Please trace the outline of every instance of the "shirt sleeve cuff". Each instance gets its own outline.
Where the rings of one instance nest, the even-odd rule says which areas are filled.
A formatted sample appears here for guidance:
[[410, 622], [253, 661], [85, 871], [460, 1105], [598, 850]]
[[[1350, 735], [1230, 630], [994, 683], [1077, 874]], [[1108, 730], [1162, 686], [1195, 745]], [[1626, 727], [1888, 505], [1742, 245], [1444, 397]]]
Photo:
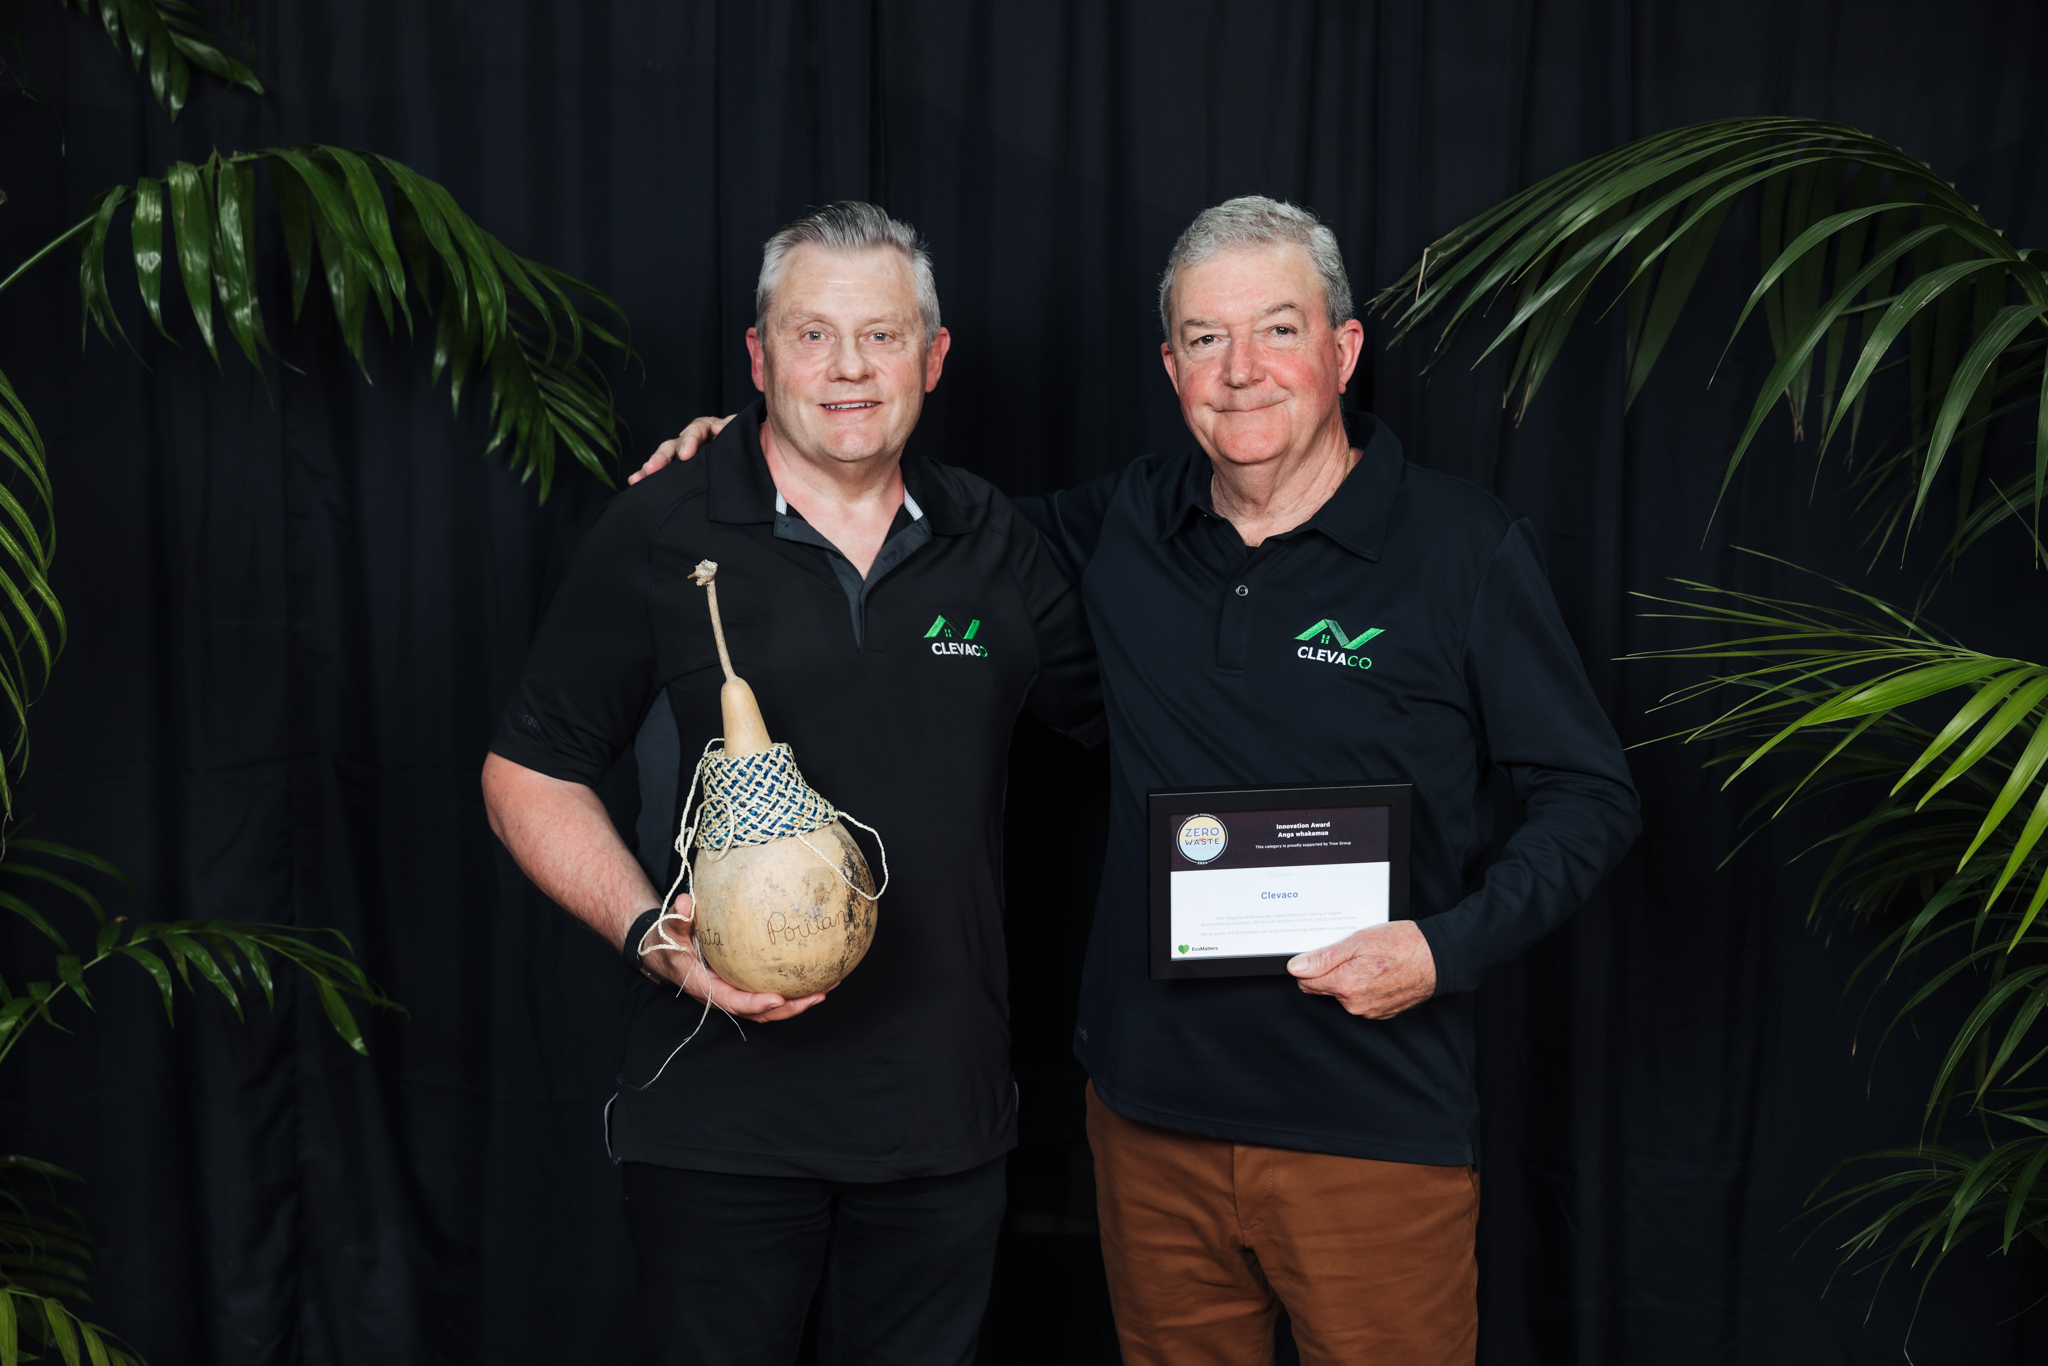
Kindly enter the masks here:
[[1432, 954], [1436, 976], [1435, 995], [1475, 990], [1479, 984], [1481, 969], [1463, 943], [1459, 913], [1456, 909], [1420, 919], [1416, 922]]
[[591, 774], [586, 767], [566, 759], [557, 751], [540, 742], [525, 736], [509, 725], [502, 727], [490, 748], [490, 752], [506, 760], [550, 778], [581, 785], [595, 789], [604, 776], [604, 771]]

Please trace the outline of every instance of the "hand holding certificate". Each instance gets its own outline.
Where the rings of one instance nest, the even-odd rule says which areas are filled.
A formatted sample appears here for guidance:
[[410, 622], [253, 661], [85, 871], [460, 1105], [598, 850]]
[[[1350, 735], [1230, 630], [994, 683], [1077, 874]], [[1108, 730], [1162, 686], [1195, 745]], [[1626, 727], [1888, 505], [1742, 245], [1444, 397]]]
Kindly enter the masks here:
[[[1155, 979], [1286, 974], [1297, 956], [1341, 944], [1362, 931], [1407, 917], [1410, 789], [1405, 783], [1284, 788], [1156, 791], [1150, 795], [1151, 974]], [[1352, 981], [1351, 955], [1332, 955], [1311, 974], [1294, 969], [1308, 991], [1341, 996], [1355, 1013], [1378, 1013], [1376, 997], [1362, 1011], [1353, 1005]], [[1408, 932], [1372, 935], [1367, 961], [1398, 944], [1413, 949]]]
[[1286, 965], [1305, 993], [1335, 997], [1347, 1012], [1369, 1019], [1387, 1019], [1428, 999], [1435, 993], [1436, 973], [1433, 955], [1418, 925], [1410, 919], [1369, 927], [1329, 946], [1298, 955]]

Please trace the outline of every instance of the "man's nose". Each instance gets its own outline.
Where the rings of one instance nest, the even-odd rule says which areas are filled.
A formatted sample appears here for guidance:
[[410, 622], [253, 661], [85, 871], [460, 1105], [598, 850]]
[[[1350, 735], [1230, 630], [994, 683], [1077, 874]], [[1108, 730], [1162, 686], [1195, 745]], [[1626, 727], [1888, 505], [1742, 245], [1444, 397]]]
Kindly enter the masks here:
[[1227, 348], [1224, 360], [1223, 378], [1230, 387], [1245, 387], [1256, 383], [1260, 376], [1260, 368], [1256, 348], [1243, 339], [1232, 338], [1226, 344]]
[[870, 371], [869, 363], [860, 348], [858, 337], [842, 336], [834, 346], [828, 370], [828, 378], [839, 380], [863, 380]]

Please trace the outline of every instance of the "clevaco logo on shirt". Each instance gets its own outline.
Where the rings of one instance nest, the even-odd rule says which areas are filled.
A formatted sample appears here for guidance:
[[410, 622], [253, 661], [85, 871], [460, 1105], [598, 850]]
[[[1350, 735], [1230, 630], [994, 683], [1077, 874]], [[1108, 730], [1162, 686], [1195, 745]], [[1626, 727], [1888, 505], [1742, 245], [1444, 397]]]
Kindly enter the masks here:
[[939, 615], [925, 633], [923, 638], [930, 642], [931, 653], [940, 656], [954, 656], [986, 659], [991, 654], [986, 644], [975, 639], [982, 623], [979, 619], [970, 619], [964, 628], [945, 616]]
[[1373, 660], [1358, 651], [1360, 647], [1384, 632], [1383, 628], [1371, 628], [1353, 637], [1347, 637], [1343, 628], [1335, 619], [1325, 618], [1295, 637], [1300, 644], [1295, 651], [1297, 658], [1313, 663], [1360, 669], [1371, 669]]

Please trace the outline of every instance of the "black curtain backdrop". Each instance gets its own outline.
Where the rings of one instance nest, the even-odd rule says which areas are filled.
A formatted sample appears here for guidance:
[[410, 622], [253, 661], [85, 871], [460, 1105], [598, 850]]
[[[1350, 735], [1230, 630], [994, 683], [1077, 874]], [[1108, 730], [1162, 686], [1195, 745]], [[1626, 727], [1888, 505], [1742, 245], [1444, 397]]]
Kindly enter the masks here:
[[[544, 507], [483, 446], [481, 409], [428, 389], [426, 341], [372, 337], [366, 382], [339, 343], [318, 288], [295, 326], [268, 208], [267, 319], [289, 369], [209, 363], [187, 319], [155, 339], [115, 267], [134, 348], [85, 346], [68, 255], [0, 295], [0, 358], [52, 447], [71, 645], [35, 714], [31, 830], [103, 852], [137, 879], [128, 912], [340, 927], [408, 1014], [371, 1020], [369, 1060], [348, 1053], [294, 983], [241, 1024], [217, 1000], [182, 997], [173, 1029], [139, 971], [105, 969], [96, 1011], [37, 1034], [0, 1076], [0, 1148], [62, 1162], [90, 1178], [80, 1202], [104, 1242], [93, 1311], [163, 1366], [191, 1363], [504, 1363], [623, 1360], [631, 1268], [599, 1118], [618, 1063], [620, 971], [611, 952], [532, 892], [487, 832], [476, 773], [534, 626], [607, 491], [572, 469]], [[0, 91], [0, 274], [74, 220], [95, 191], [206, 153], [315, 139], [391, 153], [438, 180], [507, 243], [608, 289], [630, 313], [646, 373], [617, 376], [635, 457], [695, 413], [728, 411], [750, 394], [742, 342], [761, 239], [808, 204], [875, 199], [930, 235], [955, 350], [916, 443], [1020, 493], [1063, 486], [1186, 439], [1158, 364], [1153, 284], [1172, 238], [1203, 205], [1257, 191], [1312, 205], [1336, 227], [1361, 295], [1396, 275], [1434, 235], [1550, 171], [1655, 129], [1732, 114], [1789, 113], [1850, 121], [1933, 162], [2018, 243], [2047, 244], [2048, 14], [2040, 5], [1754, 0], [1019, 4], [249, 0], [241, 9], [265, 98], [202, 85], [173, 126], [92, 20], [39, 0], [9, 0], [10, 60], [56, 107]], [[1832, 1277], [1838, 1229], [1800, 1220], [1801, 1203], [1838, 1157], [1914, 1139], [1939, 1024], [1871, 1051], [1888, 1005], [1842, 989], [1871, 932], [1837, 921], [1827, 942], [1803, 924], [1814, 873], [1790, 827], [1722, 866], [1747, 796], [1719, 792], [1692, 749], [1636, 749], [1647, 833], [1595, 905], [1484, 986], [1483, 1361], [1502, 1363], [1999, 1363], [2048, 1360], [2043, 1257], [1966, 1246], [1912, 1317], [1918, 1275]], [[1414, 460], [1491, 488], [1537, 522], [1566, 617], [1624, 739], [1642, 743], [1674, 724], [1645, 711], [1693, 668], [1614, 661], [1691, 635], [1627, 597], [1675, 575], [1781, 593], [1812, 585], [1732, 548], [1753, 545], [1910, 599], [1929, 559], [1869, 564], [1838, 465], [1819, 471], [1776, 418], [1709, 528], [1722, 463], [1768, 355], [1753, 333], [1706, 386], [1757, 250], [1746, 210], [1651, 384], [1623, 417], [1618, 321], [1591, 321], [1519, 430], [1471, 344], [1425, 383], [1420, 348], [1374, 351], [1353, 394], [1392, 423]], [[1114, 1361], [1068, 1031], [1101, 842], [1104, 762], [1028, 730], [1015, 746], [1010, 855], [1015, 1046], [1024, 1115], [988, 1360]], [[1935, 612], [1977, 647], [2043, 658], [2043, 578], [2013, 538], [1983, 546]], [[10, 978], [49, 970], [41, 940], [12, 920], [0, 937]], [[629, 764], [609, 794], [630, 831], [638, 798]]]

